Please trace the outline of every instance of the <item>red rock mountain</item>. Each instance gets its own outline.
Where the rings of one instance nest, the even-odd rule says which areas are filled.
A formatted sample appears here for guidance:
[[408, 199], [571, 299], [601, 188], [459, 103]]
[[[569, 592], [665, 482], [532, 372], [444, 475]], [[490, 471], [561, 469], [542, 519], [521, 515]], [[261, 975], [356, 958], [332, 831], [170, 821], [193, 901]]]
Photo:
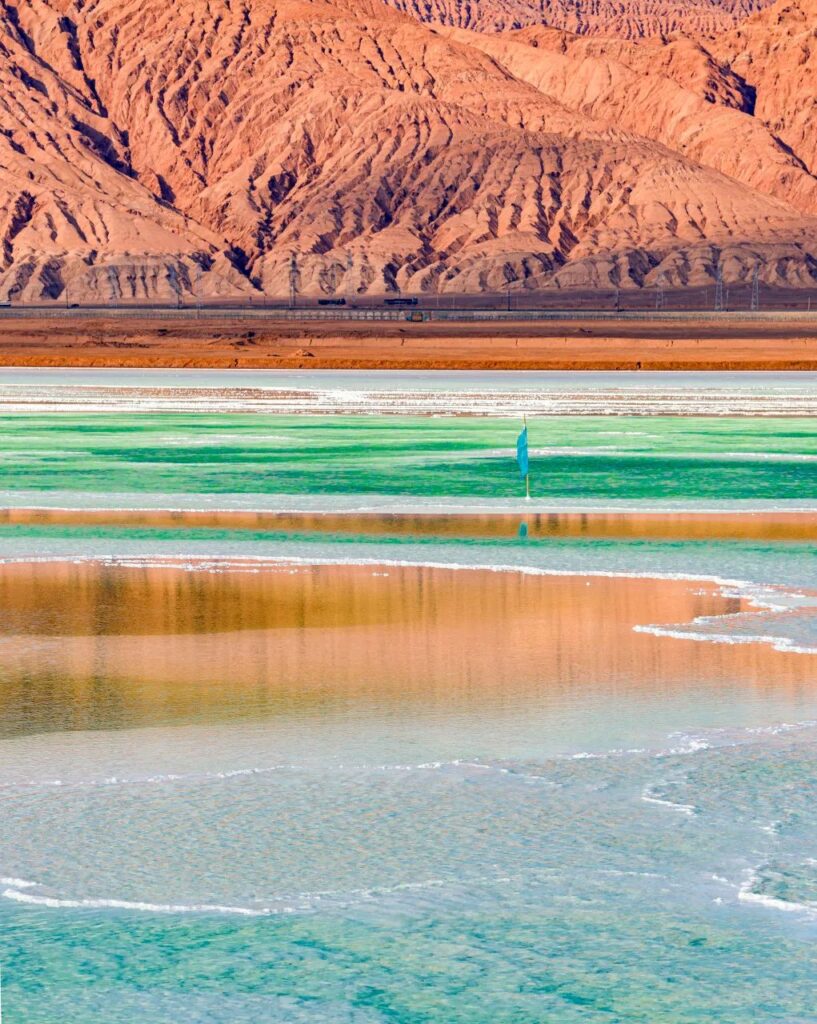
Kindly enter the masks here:
[[712, 51], [721, 62], [729, 64], [737, 75], [742, 76], [755, 94], [752, 111], [801, 161], [811, 174], [817, 174], [817, 3], [806, 0], [784, 0], [768, 10], [749, 19], [736, 29], [713, 42]]
[[817, 0], [780, 2], [711, 41], [583, 36], [540, 26], [496, 34], [427, 24], [373, 0], [33, 0], [13, 5], [0, 2], [0, 297], [113, 300], [186, 294], [288, 294], [291, 275], [301, 293], [494, 290], [506, 288], [633, 286], [703, 284], [722, 271], [726, 280], [747, 279], [758, 261], [768, 282], [811, 285], [817, 275], [817, 181], [814, 164], [813, 47]]
[[678, 33], [712, 35], [730, 28], [749, 14], [769, 6], [772, 0], [386, 0], [396, 9], [412, 15], [421, 21], [478, 31], [496, 32], [537, 25], [559, 28], [577, 34], [598, 34], [628, 38], [668, 35]]

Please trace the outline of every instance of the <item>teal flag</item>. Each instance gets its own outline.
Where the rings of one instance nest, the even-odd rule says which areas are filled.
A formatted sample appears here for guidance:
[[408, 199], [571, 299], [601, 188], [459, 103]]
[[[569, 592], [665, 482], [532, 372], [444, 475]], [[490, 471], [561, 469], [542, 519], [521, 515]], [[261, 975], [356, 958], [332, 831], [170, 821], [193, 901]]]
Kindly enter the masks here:
[[529, 470], [528, 447], [528, 440], [527, 427], [525, 427], [517, 439], [517, 460], [519, 467], [521, 479], [524, 479], [528, 474]]

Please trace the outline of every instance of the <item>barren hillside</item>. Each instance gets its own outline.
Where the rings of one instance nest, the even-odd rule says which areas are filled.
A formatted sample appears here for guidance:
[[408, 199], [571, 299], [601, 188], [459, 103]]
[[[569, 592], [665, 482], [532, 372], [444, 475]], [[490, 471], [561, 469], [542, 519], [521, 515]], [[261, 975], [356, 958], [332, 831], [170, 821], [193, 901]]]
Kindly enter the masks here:
[[676, 33], [711, 35], [728, 30], [747, 15], [768, 6], [772, 0], [386, 0], [396, 9], [412, 15], [421, 21], [478, 31], [495, 32], [537, 25], [546, 25], [575, 33], [634, 38], [668, 35]]
[[[0, 227], [0, 294], [19, 299], [118, 299], [241, 292], [287, 295], [291, 279], [302, 294], [558, 287], [669, 286], [749, 278], [758, 260], [769, 283], [811, 284], [817, 263], [817, 181], [793, 144], [757, 113], [753, 89], [729, 51], [737, 36], [721, 39], [717, 52], [690, 41], [591, 39], [539, 27], [497, 36], [429, 26], [373, 0], [176, 0], [37, 0], [15, 7], [0, 1], [0, 182], [4, 212]], [[798, 119], [791, 136], [809, 145]]]
[[768, 10], [751, 18], [730, 33], [713, 42], [713, 52], [743, 78], [755, 95], [753, 110], [755, 117], [764, 122], [793, 151], [812, 174], [817, 174], [817, 0], [784, 0]]

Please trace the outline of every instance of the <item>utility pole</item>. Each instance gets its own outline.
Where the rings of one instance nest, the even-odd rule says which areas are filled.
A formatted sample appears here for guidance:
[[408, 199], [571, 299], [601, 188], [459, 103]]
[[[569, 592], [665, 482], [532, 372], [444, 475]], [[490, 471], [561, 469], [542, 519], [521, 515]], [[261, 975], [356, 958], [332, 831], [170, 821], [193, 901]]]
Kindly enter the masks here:
[[352, 281], [353, 283], [354, 259], [353, 254], [349, 251], [346, 258], [346, 289], [347, 297], [350, 301], [354, 295]]
[[290, 253], [289, 279], [290, 301], [289, 299], [290, 308], [294, 309], [297, 302], [298, 287], [299, 283], [298, 276], [298, 266], [296, 253], [294, 251]]
[[117, 280], [115, 268], [113, 266], [109, 266], [107, 271], [110, 289], [110, 303], [115, 308], [117, 304]]
[[171, 263], [167, 268], [167, 276], [171, 289], [175, 295], [177, 308], [181, 308], [182, 303], [181, 290], [181, 285], [178, 274], [177, 268]]
[[665, 292], [664, 294], [665, 279], [663, 273], [659, 275], [657, 282], [656, 305], [656, 310], [663, 310], [665, 305]]
[[202, 269], [200, 264], [196, 263], [195, 280], [195, 291], [196, 313], [197, 320], [201, 316], [202, 298]]
[[752, 287], [750, 305], [750, 310], [756, 312], [760, 310], [759, 287], [760, 262], [758, 260], [755, 264], [752, 280]]
[[723, 274], [720, 262], [717, 267], [715, 298], [715, 304], [714, 308], [716, 312], [722, 312], [724, 309], [724, 297]]

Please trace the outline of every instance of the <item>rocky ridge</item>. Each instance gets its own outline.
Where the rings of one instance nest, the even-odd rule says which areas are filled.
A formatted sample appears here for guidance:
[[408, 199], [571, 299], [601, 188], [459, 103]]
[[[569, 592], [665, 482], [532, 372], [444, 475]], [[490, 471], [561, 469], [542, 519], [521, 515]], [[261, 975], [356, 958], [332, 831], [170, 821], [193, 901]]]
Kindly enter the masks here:
[[484, 32], [496, 32], [543, 25], [582, 35], [589, 34], [632, 39], [681, 33], [710, 36], [730, 29], [748, 15], [769, 6], [772, 0], [386, 0], [391, 6], [424, 22]]

